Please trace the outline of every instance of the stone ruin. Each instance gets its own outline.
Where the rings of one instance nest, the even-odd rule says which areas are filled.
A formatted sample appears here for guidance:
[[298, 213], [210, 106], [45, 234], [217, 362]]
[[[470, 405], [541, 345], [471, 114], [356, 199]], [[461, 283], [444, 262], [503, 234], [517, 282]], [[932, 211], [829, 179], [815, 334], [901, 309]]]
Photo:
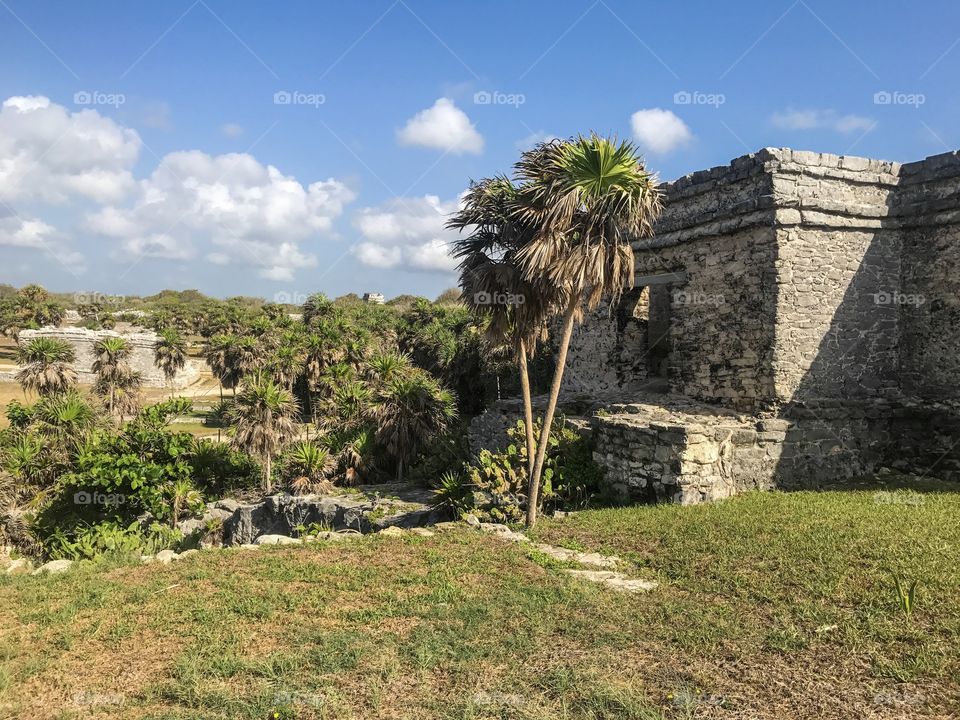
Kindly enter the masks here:
[[154, 346], [159, 337], [155, 332], [147, 330], [125, 333], [108, 330], [95, 331], [77, 327], [47, 327], [37, 330], [24, 330], [20, 332], [20, 343], [27, 343], [35, 337], [51, 337], [67, 341], [74, 347], [76, 358], [73, 367], [80, 383], [91, 384], [96, 381], [92, 368], [94, 357], [93, 347], [97, 341], [105, 337], [124, 337], [131, 347], [131, 355], [129, 361], [131, 368], [141, 374], [144, 387], [165, 387], [175, 389], [181, 389], [197, 381], [201, 375], [196, 363], [187, 358], [185, 365], [169, 383], [164, 374], [154, 363]]
[[[564, 404], [588, 408], [596, 455], [615, 489], [634, 500], [694, 503], [726, 497], [748, 489], [812, 487], [872, 473], [882, 467], [947, 479], [960, 479], [960, 155], [952, 152], [905, 165], [862, 158], [767, 148], [713, 169], [697, 172], [664, 185], [665, 208], [652, 238], [635, 241], [636, 285], [615, 304], [607, 303], [575, 330], [567, 363]], [[503, 428], [519, 416], [516, 400], [501, 403], [473, 422], [473, 447], [502, 445]]]

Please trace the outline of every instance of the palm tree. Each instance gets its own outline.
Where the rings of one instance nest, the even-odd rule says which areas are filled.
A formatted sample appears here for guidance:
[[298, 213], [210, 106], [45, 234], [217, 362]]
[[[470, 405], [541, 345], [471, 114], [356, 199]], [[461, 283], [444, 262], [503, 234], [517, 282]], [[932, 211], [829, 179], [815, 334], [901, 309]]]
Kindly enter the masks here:
[[298, 441], [291, 446], [286, 455], [284, 471], [288, 477], [291, 489], [294, 494], [300, 495], [310, 493], [327, 492], [333, 487], [328, 478], [335, 466], [335, 460], [329, 449], [310, 441]]
[[130, 368], [128, 360], [132, 352], [129, 343], [123, 337], [105, 337], [95, 342], [93, 350], [95, 359], [92, 368], [93, 372], [96, 376], [95, 392], [107, 400], [109, 414], [113, 415], [116, 410], [120, 417], [136, 409], [139, 403], [138, 395], [141, 383], [141, 376]]
[[229, 347], [226, 359], [228, 368], [227, 377], [230, 382], [227, 386], [232, 388], [236, 394], [236, 387], [246, 375], [259, 366], [261, 359], [261, 353], [256, 338], [248, 336], [243, 336], [236, 339]]
[[234, 430], [233, 445], [264, 462], [264, 489], [269, 494], [272, 489], [272, 460], [296, 434], [297, 407], [293, 397], [289, 391], [262, 374], [257, 373], [251, 376], [245, 384], [227, 413]]
[[280, 347], [276, 350], [268, 363], [269, 370], [277, 383], [285, 387], [289, 390], [292, 390], [294, 383], [299, 375], [302, 361], [298, 346], [288, 344]]
[[159, 333], [159, 337], [154, 345], [154, 363], [163, 373], [168, 383], [172, 383], [178, 371], [184, 368], [186, 362], [185, 343], [181, 335], [175, 329], [165, 329]]
[[395, 378], [385, 384], [379, 391], [369, 413], [374, 423], [377, 441], [396, 461], [396, 480], [402, 480], [404, 470], [416, 457], [423, 444], [429, 439], [444, 431], [457, 415], [455, 402], [451, 393], [443, 388], [424, 371], [415, 371]]
[[526, 281], [544, 280], [564, 291], [567, 306], [563, 309], [557, 362], [528, 491], [527, 526], [532, 526], [536, 520], [541, 476], [573, 327], [584, 310], [594, 310], [605, 295], [615, 300], [633, 284], [634, 262], [631, 240], [650, 235], [661, 208], [661, 198], [654, 176], [648, 172], [633, 143], [591, 135], [564, 141], [546, 142], [523, 154], [515, 167], [519, 182], [518, 197], [511, 215], [534, 229], [533, 237], [518, 250], [517, 259]]
[[75, 361], [75, 352], [73, 346], [66, 341], [48, 337], [36, 337], [25, 345], [19, 345], [16, 359], [21, 367], [16, 376], [24, 391], [34, 391], [43, 397], [66, 392], [77, 380], [76, 372], [69, 365]]
[[228, 359], [232, 351], [232, 346], [236, 341], [236, 336], [219, 334], [211, 337], [208, 341], [204, 353], [204, 357], [213, 375], [217, 378], [219, 385], [221, 402], [223, 402], [223, 391], [229, 371]]
[[302, 322], [307, 325], [311, 325], [314, 320], [321, 320], [330, 316], [334, 311], [333, 303], [322, 293], [314, 293], [307, 298], [302, 307]]
[[396, 352], [379, 352], [371, 357], [368, 361], [365, 374], [368, 381], [375, 385], [381, 385], [409, 371], [412, 366], [410, 356], [404, 353]]
[[176, 530], [178, 522], [184, 508], [197, 505], [202, 501], [202, 495], [189, 478], [178, 478], [168, 484], [165, 490], [165, 494], [168, 498], [171, 505], [171, 527]]
[[535, 354], [537, 342], [546, 338], [547, 319], [553, 307], [562, 302], [562, 287], [544, 282], [541, 278], [525, 279], [518, 262], [518, 251], [533, 238], [533, 228], [513, 211], [518, 199], [518, 188], [507, 177], [499, 176], [474, 183], [462, 201], [460, 210], [448, 223], [448, 227], [462, 231], [469, 228], [470, 234], [455, 241], [453, 255], [461, 259], [460, 272], [461, 300], [485, 322], [485, 336], [495, 353], [502, 347], [517, 359], [524, 406], [524, 419], [528, 466], [528, 477], [532, 477], [535, 455], [532, 403], [527, 359]]

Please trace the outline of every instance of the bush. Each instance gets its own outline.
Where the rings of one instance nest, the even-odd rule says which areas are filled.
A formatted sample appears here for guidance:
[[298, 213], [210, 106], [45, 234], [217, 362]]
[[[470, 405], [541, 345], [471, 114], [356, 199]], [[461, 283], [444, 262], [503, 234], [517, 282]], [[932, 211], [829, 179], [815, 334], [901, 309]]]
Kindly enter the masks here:
[[46, 541], [47, 551], [51, 559], [68, 559], [72, 560], [91, 559], [106, 553], [127, 554], [154, 554], [159, 551], [177, 546], [183, 538], [182, 533], [158, 523], [152, 523], [144, 529], [137, 521], [126, 526], [116, 521], [105, 521], [93, 525], [81, 527], [70, 534], [58, 528]]
[[[524, 516], [529, 481], [524, 422], [520, 421], [506, 432], [512, 442], [501, 452], [481, 451], [473, 464], [464, 464], [461, 473], [444, 475], [436, 492], [436, 505], [449, 507], [459, 514], [472, 512], [485, 522], [519, 522]], [[584, 508], [602, 494], [603, 470], [592, 460], [593, 442], [566, 426], [565, 418], [557, 418], [550, 434], [543, 474], [542, 502], [545, 509], [567, 510]], [[540, 427], [534, 427], [535, 438], [539, 436]]]

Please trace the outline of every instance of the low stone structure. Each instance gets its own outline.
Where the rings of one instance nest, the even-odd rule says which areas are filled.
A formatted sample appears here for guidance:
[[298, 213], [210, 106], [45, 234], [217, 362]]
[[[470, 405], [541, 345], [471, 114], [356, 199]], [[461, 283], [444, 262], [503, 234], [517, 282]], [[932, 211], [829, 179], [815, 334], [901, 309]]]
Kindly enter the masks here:
[[602, 398], [607, 411], [594, 415], [597, 457], [616, 486], [637, 499], [694, 502], [724, 497], [748, 488], [804, 487], [869, 473], [884, 465], [920, 474], [960, 478], [960, 156], [953, 152], [906, 165], [870, 159], [769, 148], [662, 186], [666, 205], [653, 237], [635, 241], [636, 280], [634, 289], [590, 315], [574, 334], [564, 382], [569, 392]]
[[140, 373], [145, 387], [169, 387], [175, 389], [183, 388], [197, 381], [200, 376], [200, 370], [196, 363], [187, 358], [184, 368], [177, 372], [172, 381], [168, 381], [163, 373], [154, 363], [154, 346], [159, 337], [155, 332], [147, 330], [128, 333], [120, 333], [109, 330], [96, 331], [75, 327], [47, 327], [37, 330], [24, 330], [20, 332], [20, 343], [26, 343], [37, 337], [51, 337], [67, 341], [74, 347], [76, 358], [73, 367], [80, 383], [93, 383], [95, 379], [92, 368], [95, 357], [93, 348], [97, 341], [106, 337], [123, 337], [131, 347], [130, 365], [133, 370]]

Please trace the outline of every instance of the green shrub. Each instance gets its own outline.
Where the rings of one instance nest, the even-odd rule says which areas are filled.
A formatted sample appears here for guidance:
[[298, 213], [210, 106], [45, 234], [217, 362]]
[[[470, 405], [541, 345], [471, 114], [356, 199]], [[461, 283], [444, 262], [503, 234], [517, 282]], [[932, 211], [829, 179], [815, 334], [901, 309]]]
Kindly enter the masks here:
[[183, 538], [182, 533], [158, 523], [152, 523], [145, 529], [137, 521], [125, 526], [117, 521], [105, 521], [93, 525], [78, 527], [70, 534], [58, 528], [46, 540], [47, 554], [54, 559], [69, 559], [73, 560], [90, 559], [106, 553], [125, 554], [154, 554], [164, 549], [175, 547]]

